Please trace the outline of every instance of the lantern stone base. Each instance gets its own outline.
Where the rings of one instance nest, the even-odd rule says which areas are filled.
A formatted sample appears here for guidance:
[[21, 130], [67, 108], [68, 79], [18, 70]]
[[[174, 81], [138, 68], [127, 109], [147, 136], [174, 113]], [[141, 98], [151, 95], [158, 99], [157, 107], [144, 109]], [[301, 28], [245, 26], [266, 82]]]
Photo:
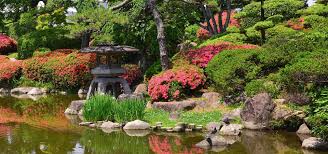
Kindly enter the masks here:
[[87, 98], [88, 99], [97, 92], [97, 93], [102, 94], [110, 94], [116, 97], [118, 97], [121, 93], [122, 91], [122, 89], [124, 94], [131, 94], [131, 90], [129, 86], [127, 81], [125, 79], [117, 77], [112, 77], [108, 78], [104, 77], [97, 77], [93, 79], [91, 83], [88, 91]]

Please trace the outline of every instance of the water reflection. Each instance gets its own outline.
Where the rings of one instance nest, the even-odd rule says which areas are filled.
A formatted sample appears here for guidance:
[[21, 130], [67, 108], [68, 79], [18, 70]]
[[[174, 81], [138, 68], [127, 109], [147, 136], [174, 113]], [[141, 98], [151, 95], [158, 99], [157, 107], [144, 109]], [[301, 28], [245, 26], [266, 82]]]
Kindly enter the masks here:
[[242, 135], [236, 138], [237, 142], [229, 147], [223, 148], [201, 149], [193, 146], [203, 139], [203, 134], [191, 133], [184, 133], [180, 134], [143, 131], [130, 131], [126, 132], [119, 130], [114, 131], [110, 130], [93, 129], [77, 126], [80, 121], [79, 116], [65, 116], [63, 113], [65, 108], [69, 106], [70, 101], [78, 99], [77, 96], [71, 96], [47, 96], [34, 101], [30, 99], [19, 99], [11, 97], [6, 97], [0, 98], [0, 153], [53, 153], [102, 154], [146, 154], [150, 153], [161, 154], [198, 154], [203, 153], [244, 154], [269, 154], [284, 153], [292, 154], [297, 153], [320, 154], [325, 152], [308, 151], [301, 149], [301, 141], [298, 136], [294, 133], [281, 132], [277, 133], [273, 132], [265, 132], [243, 131]]

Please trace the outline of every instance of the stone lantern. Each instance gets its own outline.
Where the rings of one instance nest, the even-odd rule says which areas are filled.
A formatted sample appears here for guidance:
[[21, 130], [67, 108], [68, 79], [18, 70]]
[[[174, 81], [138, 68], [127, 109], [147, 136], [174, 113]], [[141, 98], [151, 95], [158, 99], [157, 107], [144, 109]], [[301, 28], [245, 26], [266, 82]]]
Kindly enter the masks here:
[[121, 60], [124, 55], [130, 53], [137, 53], [139, 50], [133, 47], [127, 46], [122, 46], [111, 44], [101, 44], [96, 46], [83, 48], [79, 51], [85, 53], [96, 53], [96, 67], [91, 70], [91, 73], [94, 77], [91, 83], [88, 91], [87, 98], [88, 99], [97, 92], [101, 94], [110, 94], [116, 97], [122, 92], [125, 94], [131, 94], [131, 90], [126, 79], [119, 77], [126, 72], [124, 68], [121, 67]]

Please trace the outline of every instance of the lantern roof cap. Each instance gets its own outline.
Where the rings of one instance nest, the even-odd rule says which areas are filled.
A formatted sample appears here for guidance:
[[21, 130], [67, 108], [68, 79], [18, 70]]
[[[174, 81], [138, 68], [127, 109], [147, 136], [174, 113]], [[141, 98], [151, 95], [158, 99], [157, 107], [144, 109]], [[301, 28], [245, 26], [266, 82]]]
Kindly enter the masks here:
[[124, 45], [120, 45], [107, 43], [103, 43], [101, 44], [96, 45], [98, 46], [93, 46], [80, 49], [80, 52], [85, 53], [92, 53], [109, 54], [117, 54], [132, 53], [139, 52], [139, 49], [129, 46]]

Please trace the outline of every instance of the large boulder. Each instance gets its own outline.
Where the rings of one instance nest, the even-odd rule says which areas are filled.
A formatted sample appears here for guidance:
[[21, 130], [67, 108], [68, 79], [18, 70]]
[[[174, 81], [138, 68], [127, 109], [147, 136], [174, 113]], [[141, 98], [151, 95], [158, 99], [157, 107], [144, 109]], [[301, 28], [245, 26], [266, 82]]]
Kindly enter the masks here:
[[223, 125], [223, 127], [221, 128], [219, 133], [222, 135], [240, 135], [241, 131], [243, 127], [242, 125], [238, 124], [230, 124], [228, 125]]
[[147, 94], [147, 91], [148, 89], [146, 84], [139, 84], [138, 86], [137, 84], [136, 90], [135, 88], [134, 94]]
[[302, 147], [308, 149], [323, 150], [328, 150], [328, 142], [327, 142], [322, 139], [314, 137], [309, 137], [311, 138], [308, 138], [304, 140], [303, 139], [302, 146]]
[[18, 87], [11, 90], [12, 95], [13, 94], [28, 94], [28, 92], [29, 92], [35, 87]]
[[288, 116], [292, 114], [293, 112], [292, 110], [286, 107], [279, 105], [277, 105], [273, 111], [271, 115], [273, 120], [283, 120]]
[[243, 109], [242, 108], [241, 116], [242, 122], [245, 127], [245, 128], [252, 129], [262, 129], [267, 128], [269, 127], [269, 123], [271, 116], [271, 112], [275, 109], [275, 105], [272, 101], [271, 96], [267, 93], [260, 93], [252, 98], [247, 100]]
[[221, 97], [222, 96], [218, 93], [214, 92], [206, 92], [208, 93], [203, 93], [202, 97], [205, 98], [206, 106], [209, 107], [217, 107], [219, 105], [219, 101]]
[[118, 100], [133, 99], [138, 99], [143, 100], [144, 98], [142, 94], [122, 94], [118, 96]]
[[4, 88], [0, 88], [0, 93], [10, 93], [10, 89]]
[[301, 134], [311, 134], [311, 130], [308, 128], [306, 124], [302, 124], [299, 128], [296, 133]]
[[206, 127], [207, 131], [210, 131], [211, 132], [215, 130], [215, 128], [218, 132], [219, 131], [223, 124], [218, 122], [211, 122], [207, 124]]
[[179, 101], [163, 102], [155, 102], [152, 104], [152, 108], [156, 109], [160, 109], [171, 112], [175, 111], [190, 110], [194, 109], [198, 104], [199, 102], [196, 100], [189, 99], [187, 100]]
[[40, 88], [33, 88], [26, 94], [31, 95], [42, 95], [48, 92], [47, 91], [47, 90], [43, 88], [42, 89]]
[[122, 128], [125, 130], [142, 130], [149, 129], [150, 127], [150, 125], [146, 122], [139, 120], [134, 120], [136, 121], [129, 122]]
[[76, 101], [72, 101], [69, 107], [65, 110], [65, 114], [77, 115], [83, 107], [85, 103], [85, 100], [74, 100]]

